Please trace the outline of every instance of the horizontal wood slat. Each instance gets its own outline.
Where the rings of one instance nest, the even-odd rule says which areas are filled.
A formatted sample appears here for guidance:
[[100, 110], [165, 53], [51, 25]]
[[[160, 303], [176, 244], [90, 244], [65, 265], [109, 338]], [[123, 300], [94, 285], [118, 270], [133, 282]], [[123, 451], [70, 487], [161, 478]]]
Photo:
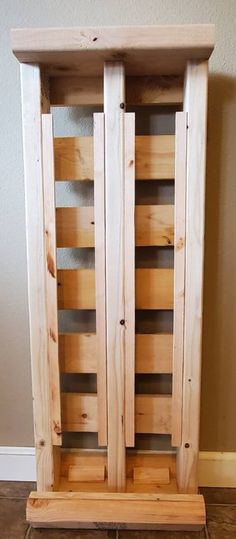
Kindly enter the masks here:
[[[135, 137], [135, 177], [137, 180], [174, 179], [175, 141], [174, 135], [154, 135], [152, 136], [139, 136]], [[54, 138], [55, 167], [55, 178], [57, 181], [70, 180], [93, 180], [94, 175], [93, 168], [93, 137], [68, 137], [64, 138]]]
[[[135, 207], [135, 230], [136, 228], [135, 240], [136, 246], [158, 246], [173, 245], [174, 241], [174, 205], [139, 205]], [[66, 207], [56, 209], [57, 245], [57, 247], [94, 247], [94, 207]]]
[[[64, 373], [97, 373], [96, 348], [96, 333], [68, 333], [59, 335], [59, 348], [60, 370]], [[173, 338], [173, 334], [136, 334], [135, 341], [136, 365], [135, 369], [136, 373], [172, 373], [172, 358]]]
[[136, 433], [163, 434], [171, 434], [171, 396], [167, 395], [136, 395], [135, 404], [136, 402], [135, 411], [135, 427]]
[[135, 355], [136, 353], [135, 361], [136, 365], [135, 369], [136, 373], [172, 373], [173, 341], [173, 334], [137, 334], [135, 344]]
[[59, 334], [59, 351], [60, 371], [64, 373], [97, 373], [96, 342], [96, 334], [88, 333], [72, 333], [70, 334]]
[[61, 397], [62, 413], [62, 430], [66, 432], [97, 432], [98, 428], [97, 407], [97, 394], [62, 393]]
[[139, 467], [135, 467], [133, 471], [133, 479], [135, 483], [141, 484], [146, 483], [153, 484], [166, 485], [170, 483], [170, 473], [169, 468]]
[[[129, 105], [152, 105], [157, 104], [162, 105], [181, 104], [183, 100], [183, 82], [182, 77], [177, 76], [157, 77], [159, 76], [139, 77], [126, 77], [126, 103]], [[103, 95], [103, 77], [91, 77], [69, 76], [62, 77], [51, 77], [49, 81], [50, 91], [50, 101], [51, 105], [62, 106], [84, 106], [88, 105], [92, 106], [103, 105], [104, 100]]]
[[[135, 273], [136, 283], [136, 309], [173, 309], [173, 269], [151, 268], [153, 269], [136, 269]], [[95, 271], [91, 269], [68, 270], [58, 270], [58, 309], [95, 309]]]
[[173, 278], [174, 274], [172, 269], [152, 268], [153, 269], [136, 269], [136, 309], [173, 309]]
[[82, 465], [71, 465], [69, 466], [68, 475], [68, 481], [75, 482], [73, 481], [86, 482], [103, 482], [105, 479], [105, 466], [103, 465], [87, 465], [89, 464], [81, 466]]
[[[135, 400], [135, 429], [136, 433], [171, 434], [171, 396], [167, 395], [136, 395]], [[97, 394], [66, 393], [62, 393], [62, 430], [69, 432], [97, 432], [98, 427], [97, 412]]]

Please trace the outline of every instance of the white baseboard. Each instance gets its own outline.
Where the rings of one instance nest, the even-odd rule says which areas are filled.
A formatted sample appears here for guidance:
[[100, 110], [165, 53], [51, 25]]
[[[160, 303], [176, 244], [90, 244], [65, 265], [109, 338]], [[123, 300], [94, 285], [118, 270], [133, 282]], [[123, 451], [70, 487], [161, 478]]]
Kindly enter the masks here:
[[[218, 487], [232, 487], [236, 488], [236, 452], [200, 452], [199, 457], [199, 486]], [[0, 447], [0, 480], [17, 481], [36, 481], [35, 449], [31, 447]]]
[[0, 480], [15, 481], [36, 481], [36, 473], [35, 452], [35, 448], [29, 447], [0, 447]]

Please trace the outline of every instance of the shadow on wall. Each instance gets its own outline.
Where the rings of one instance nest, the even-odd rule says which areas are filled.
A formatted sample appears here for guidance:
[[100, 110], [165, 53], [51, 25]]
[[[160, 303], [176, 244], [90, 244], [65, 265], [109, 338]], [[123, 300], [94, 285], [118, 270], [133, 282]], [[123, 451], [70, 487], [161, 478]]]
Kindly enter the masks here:
[[236, 78], [231, 76], [212, 75], [209, 79], [208, 149], [207, 154], [205, 263], [204, 282], [203, 354], [202, 387], [201, 432], [201, 450], [218, 451], [236, 451], [236, 430], [231, 427], [235, 424], [236, 396], [236, 363], [235, 359], [236, 341], [236, 287], [235, 283], [236, 267], [236, 153]]

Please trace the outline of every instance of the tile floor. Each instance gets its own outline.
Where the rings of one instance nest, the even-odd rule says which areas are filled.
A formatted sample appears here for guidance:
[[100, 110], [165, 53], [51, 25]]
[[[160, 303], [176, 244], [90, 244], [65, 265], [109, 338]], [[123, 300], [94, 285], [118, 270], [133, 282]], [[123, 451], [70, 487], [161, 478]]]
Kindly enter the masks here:
[[30, 491], [35, 489], [35, 483], [9, 482], [4, 481], [0, 483], [0, 539], [236, 539], [236, 489], [200, 489], [205, 497], [207, 512], [207, 528], [201, 532], [159, 532], [127, 531], [123, 530], [118, 532], [114, 531], [97, 531], [64, 530], [34, 529], [29, 527], [25, 520], [25, 507], [26, 499]]

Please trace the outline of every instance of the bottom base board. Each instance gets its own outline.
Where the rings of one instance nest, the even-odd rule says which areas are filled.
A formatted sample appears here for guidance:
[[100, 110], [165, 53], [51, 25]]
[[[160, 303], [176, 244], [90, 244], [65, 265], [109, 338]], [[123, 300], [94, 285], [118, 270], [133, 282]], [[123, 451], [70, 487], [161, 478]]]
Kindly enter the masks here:
[[205, 505], [203, 496], [192, 494], [150, 494], [126, 493], [58, 492], [31, 492], [27, 502], [27, 520], [33, 527], [93, 529], [131, 529], [136, 530], [140, 529], [147, 530], [201, 530], [206, 522]]

